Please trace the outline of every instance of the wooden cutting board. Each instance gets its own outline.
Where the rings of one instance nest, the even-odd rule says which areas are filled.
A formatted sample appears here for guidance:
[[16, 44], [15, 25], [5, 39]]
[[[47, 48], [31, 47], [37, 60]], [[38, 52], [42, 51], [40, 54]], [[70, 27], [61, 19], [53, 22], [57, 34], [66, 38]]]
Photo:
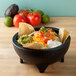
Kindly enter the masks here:
[[0, 18], [0, 76], [76, 76], [76, 17], [52, 17], [50, 23], [46, 24], [46, 26], [57, 27], [59, 28], [62, 27], [66, 28], [70, 33], [71, 37], [72, 38], [70, 47], [68, 51], [65, 56], [65, 62], [63, 63], [58, 62], [52, 65], [49, 65], [45, 72], [46, 73], [39, 73], [39, 72], [36, 66], [34, 65], [26, 64], [22, 64], [19, 62], [19, 58], [15, 51], [14, 50], [13, 46], [12, 45], [12, 37], [18, 30], [17, 28], [13, 27], [7, 27], [3, 24], [4, 18]]

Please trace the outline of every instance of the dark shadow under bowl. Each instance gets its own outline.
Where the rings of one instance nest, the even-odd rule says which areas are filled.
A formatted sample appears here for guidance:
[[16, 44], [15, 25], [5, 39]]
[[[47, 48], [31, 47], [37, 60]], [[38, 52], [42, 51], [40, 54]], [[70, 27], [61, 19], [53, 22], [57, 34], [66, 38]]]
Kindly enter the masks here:
[[[61, 45], [55, 48], [45, 49], [34, 50], [34, 49], [23, 48], [22, 46], [17, 43], [18, 35], [18, 33], [17, 33], [13, 36], [12, 40], [14, 48], [19, 57], [20, 57], [22, 63], [23, 61], [22, 60], [26, 61], [25, 62], [37, 65], [37, 66], [40, 71], [40, 72], [44, 72], [45, 68], [50, 64], [52, 64], [56, 62], [62, 58], [63, 58], [69, 47], [71, 38], [69, 35], [67, 39], [68, 40], [64, 41], [66, 42]], [[60, 32], [59, 31], [59, 29], [58, 28], [50, 27], [44, 27], [47, 28], [53, 28], [51, 29], [55, 30], [56, 33]], [[39, 27], [35, 27], [35, 30], [39, 30], [41, 28]]]

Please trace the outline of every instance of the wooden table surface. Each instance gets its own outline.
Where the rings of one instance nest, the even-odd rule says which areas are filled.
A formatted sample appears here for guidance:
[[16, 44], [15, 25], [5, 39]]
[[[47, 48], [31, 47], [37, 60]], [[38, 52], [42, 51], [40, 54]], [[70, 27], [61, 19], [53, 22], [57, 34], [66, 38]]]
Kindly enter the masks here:
[[46, 73], [39, 73], [39, 72], [36, 66], [35, 65], [25, 64], [20, 64], [18, 55], [16, 53], [14, 50], [13, 46], [12, 45], [12, 37], [18, 30], [17, 28], [13, 27], [6, 27], [3, 23], [4, 18], [0, 18], [0, 76], [76, 76], [76, 17], [52, 17], [50, 23], [49, 22], [46, 26], [56, 27], [60, 27], [58, 28], [62, 27], [66, 28], [70, 33], [71, 37], [71, 44], [69, 49], [65, 56], [65, 62], [63, 63], [58, 62], [54, 64], [48, 66], [48, 67], [45, 72]]

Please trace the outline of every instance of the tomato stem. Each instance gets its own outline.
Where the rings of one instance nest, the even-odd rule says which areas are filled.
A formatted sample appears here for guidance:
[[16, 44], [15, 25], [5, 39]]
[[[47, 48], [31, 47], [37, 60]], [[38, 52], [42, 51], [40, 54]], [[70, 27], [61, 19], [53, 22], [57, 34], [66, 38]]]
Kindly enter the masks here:
[[33, 12], [33, 9], [29, 9], [28, 8], [29, 12]]
[[34, 12], [31, 12], [31, 15], [34, 15]]
[[24, 12], [25, 12], [28, 10], [26, 9], [21, 10]]

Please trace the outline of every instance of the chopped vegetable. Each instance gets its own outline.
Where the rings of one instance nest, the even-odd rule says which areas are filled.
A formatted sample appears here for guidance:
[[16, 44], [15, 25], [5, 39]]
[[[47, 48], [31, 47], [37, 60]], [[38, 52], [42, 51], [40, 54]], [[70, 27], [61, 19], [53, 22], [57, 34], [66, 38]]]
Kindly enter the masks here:
[[49, 32], [49, 30], [43, 27], [40, 29], [40, 32], [45, 32], [43, 33], [48, 32]]

